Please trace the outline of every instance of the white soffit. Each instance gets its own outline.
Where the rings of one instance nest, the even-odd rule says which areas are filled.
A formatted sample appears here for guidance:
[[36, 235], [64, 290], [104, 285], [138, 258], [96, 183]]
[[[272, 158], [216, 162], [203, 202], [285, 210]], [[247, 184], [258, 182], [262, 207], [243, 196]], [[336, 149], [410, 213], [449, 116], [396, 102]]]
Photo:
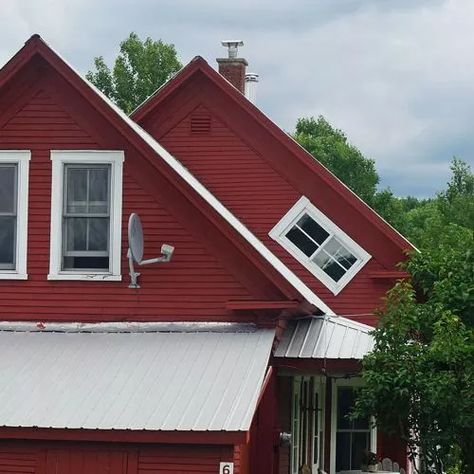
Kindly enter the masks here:
[[314, 292], [275, 255], [235, 216], [185, 167], [149, 134], [128, 116], [104, 94], [91, 83], [81, 77], [79, 73], [52, 48], [48, 45], [75, 74], [96, 94], [131, 128], [157, 153], [158, 157], [162, 159], [183, 179], [219, 214], [246, 240], [250, 243], [261, 256], [269, 263], [310, 303], [316, 306], [321, 311], [326, 314], [335, 314]]
[[275, 352], [275, 357], [284, 358], [329, 359], [361, 359], [374, 348], [374, 339], [370, 333], [374, 328], [343, 317], [325, 316], [314, 316], [290, 322]]
[[58, 332], [14, 330], [0, 331], [0, 426], [83, 429], [116, 429], [166, 431], [248, 431], [263, 384], [274, 337], [274, 330], [235, 325], [233, 332], [214, 327], [212, 332], [204, 330], [193, 332], [191, 326], [183, 326], [180, 333], [178, 324], [169, 332]]

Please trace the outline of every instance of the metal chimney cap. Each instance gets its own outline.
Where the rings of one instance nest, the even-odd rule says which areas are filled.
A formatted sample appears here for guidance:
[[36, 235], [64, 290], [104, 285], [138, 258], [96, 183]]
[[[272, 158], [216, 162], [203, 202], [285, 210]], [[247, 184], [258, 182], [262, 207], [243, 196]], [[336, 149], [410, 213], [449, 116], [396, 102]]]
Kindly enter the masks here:
[[245, 81], [248, 82], [258, 82], [259, 80], [259, 74], [253, 73], [249, 73], [245, 74]]
[[228, 56], [231, 60], [232, 59], [236, 58], [238, 53], [238, 47], [243, 46], [244, 42], [241, 40], [224, 40], [222, 41], [221, 42], [222, 46], [224, 46], [228, 48]]

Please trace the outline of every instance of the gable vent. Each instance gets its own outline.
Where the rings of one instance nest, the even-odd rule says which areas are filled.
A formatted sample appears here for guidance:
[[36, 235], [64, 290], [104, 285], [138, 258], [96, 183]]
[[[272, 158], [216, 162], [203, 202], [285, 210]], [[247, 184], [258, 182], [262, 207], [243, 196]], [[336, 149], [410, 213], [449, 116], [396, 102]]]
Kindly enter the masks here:
[[200, 110], [192, 113], [190, 123], [191, 134], [196, 135], [203, 135], [211, 133], [211, 116], [209, 112], [205, 110]]

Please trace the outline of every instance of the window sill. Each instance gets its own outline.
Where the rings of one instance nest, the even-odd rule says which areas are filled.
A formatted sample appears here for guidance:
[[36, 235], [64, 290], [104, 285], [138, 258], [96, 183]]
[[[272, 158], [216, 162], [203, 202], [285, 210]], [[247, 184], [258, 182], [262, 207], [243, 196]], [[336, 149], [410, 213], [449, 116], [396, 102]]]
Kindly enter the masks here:
[[0, 272], [0, 280], [27, 280], [28, 278], [28, 274], [18, 273], [11, 271], [13, 272], [8, 272], [3, 271], [5, 272]]
[[100, 273], [79, 274], [73, 273], [59, 273], [57, 274], [48, 274], [47, 279], [55, 281], [122, 281], [122, 275], [115, 275]]

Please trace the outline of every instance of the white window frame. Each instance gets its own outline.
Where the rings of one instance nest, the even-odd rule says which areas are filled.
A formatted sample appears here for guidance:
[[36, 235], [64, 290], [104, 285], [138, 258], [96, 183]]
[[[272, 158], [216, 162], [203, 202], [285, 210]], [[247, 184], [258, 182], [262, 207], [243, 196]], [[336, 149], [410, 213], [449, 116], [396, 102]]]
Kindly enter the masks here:
[[16, 233], [16, 242], [15, 269], [0, 269], [0, 280], [24, 280], [28, 279], [27, 270], [27, 253], [28, 231], [28, 202], [29, 180], [29, 164], [31, 157], [31, 150], [0, 150], [0, 163], [11, 163], [17, 165], [17, 210]]
[[[121, 241], [122, 219], [122, 187], [124, 152], [120, 151], [88, 150], [51, 150], [52, 172], [51, 213], [50, 252], [50, 265], [48, 280], [76, 280], [99, 281], [121, 281]], [[110, 201], [109, 271], [105, 272], [97, 271], [61, 270], [63, 240], [62, 236], [64, 173], [64, 164], [105, 164], [110, 165], [111, 172]]]
[[[354, 377], [348, 379], [344, 378], [340, 379], [332, 379], [331, 413], [331, 439], [330, 462], [330, 473], [336, 474], [336, 446], [337, 424], [337, 389], [343, 387], [356, 388], [365, 385], [361, 377]], [[376, 453], [377, 453], [377, 429], [375, 425], [375, 418], [371, 417], [369, 421], [370, 441], [370, 451]]]
[[[371, 255], [367, 252], [334, 223], [304, 196], [302, 196], [268, 234], [269, 236], [276, 241], [284, 248], [320, 281], [336, 296], [345, 287], [370, 259]], [[357, 259], [353, 266], [344, 274], [338, 282], [335, 281], [328, 275], [296, 246], [285, 235], [305, 213], [309, 214], [329, 235], [325, 242], [333, 236], [337, 238]]]

